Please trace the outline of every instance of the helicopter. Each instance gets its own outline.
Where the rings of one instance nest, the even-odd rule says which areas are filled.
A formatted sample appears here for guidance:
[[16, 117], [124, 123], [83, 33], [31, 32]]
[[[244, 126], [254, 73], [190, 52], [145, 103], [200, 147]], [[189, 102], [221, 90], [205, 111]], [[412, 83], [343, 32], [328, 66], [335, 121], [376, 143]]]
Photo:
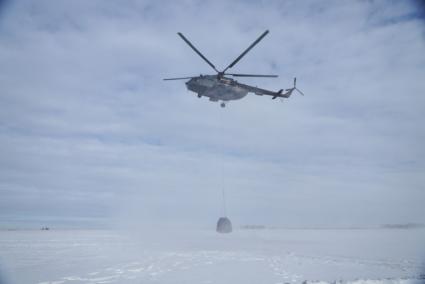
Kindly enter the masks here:
[[241, 83], [229, 77], [252, 77], [275, 78], [279, 75], [241, 74], [237, 73], [226, 73], [226, 71], [234, 66], [256, 45], [270, 32], [266, 30], [243, 52], [231, 63], [222, 71], [220, 71], [180, 32], [177, 33], [182, 39], [187, 44], [218, 74], [211, 75], [203, 75], [187, 77], [170, 78], [166, 78], [162, 80], [189, 80], [185, 83], [188, 90], [197, 93], [198, 98], [208, 97], [210, 101], [215, 102], [221, 101], [220, 107], [225, 107], [228, 101], [241, 99], [249, 93], [253, 93], [260, 96], [267, 95], [272, 97], [272, 99], [281, 98], [289, 98], [295, 89], [300, 95], [304, 95], [300, 90], [296, 88], [296, 78], [294, 78], [293, 87], [285, 90], [281, 89], [276, 92]]

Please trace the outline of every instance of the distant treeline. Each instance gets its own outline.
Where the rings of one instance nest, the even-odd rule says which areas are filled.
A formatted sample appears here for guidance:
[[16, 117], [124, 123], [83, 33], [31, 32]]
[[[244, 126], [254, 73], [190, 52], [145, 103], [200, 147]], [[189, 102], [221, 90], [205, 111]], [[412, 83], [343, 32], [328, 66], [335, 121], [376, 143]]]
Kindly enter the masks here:
[[425, 228], [425, 224], [415, 223], [408, 223], [404, 224], [386, 224], [382, 225], [382, 228], [397, 229], [408, 229], [421, 228]]
[[243, 225], [239, 228], [247, 230], [258, 230], [269, 229], [271, 230], [275, 229], [279, 229], [312, 230], [356, 230], [373, 229], [377, 229], [381, 228], [386, 229], [414, 229], [425, 228], [425, 224], [419, 223], [406, 223], [404, 224], [385, 224], [378, 226], [369, 226], [361, 227], [363, 226], [337, 227], [286, 227], [258, 225]]
[[249, 229], [253, 230], [262, 229], [266, 229], [266, 226], [262, 225], [244, 225], [240, 227], [243, 229]]

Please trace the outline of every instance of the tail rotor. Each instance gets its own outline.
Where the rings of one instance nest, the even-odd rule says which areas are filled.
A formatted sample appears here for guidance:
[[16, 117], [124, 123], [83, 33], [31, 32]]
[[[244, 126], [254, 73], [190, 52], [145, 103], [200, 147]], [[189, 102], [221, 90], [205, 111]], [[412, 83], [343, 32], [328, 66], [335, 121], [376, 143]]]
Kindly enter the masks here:
[[296, 87], [296, 78], [295, 76], [293, 83], [293, 88], [287, 89], [285, 90], [288, 91], [295, 90], [300, 94], [304, 96], [304, 93], [297, 88]]

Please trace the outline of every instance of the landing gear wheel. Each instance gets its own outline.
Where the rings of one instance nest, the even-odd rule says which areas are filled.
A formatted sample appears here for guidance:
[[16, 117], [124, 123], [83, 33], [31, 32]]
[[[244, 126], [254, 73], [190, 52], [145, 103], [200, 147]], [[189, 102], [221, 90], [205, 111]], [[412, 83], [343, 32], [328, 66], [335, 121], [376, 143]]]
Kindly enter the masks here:
[[203, 96], [199, 94], [197, 95], [199, 99], [200, 98]]
[[226, 106], [224, 102], [223, 102], [219, 105], [223, 108]]

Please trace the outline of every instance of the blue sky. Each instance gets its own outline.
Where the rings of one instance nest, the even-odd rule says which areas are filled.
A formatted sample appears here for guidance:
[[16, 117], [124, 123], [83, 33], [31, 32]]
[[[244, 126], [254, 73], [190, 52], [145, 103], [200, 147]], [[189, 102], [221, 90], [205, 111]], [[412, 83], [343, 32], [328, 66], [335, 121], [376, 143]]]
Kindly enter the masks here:
[[[133, 225], [156, 222], [175, 225], [206, 226], [214, 223], [221, 213], [221, 188], [225, 188], [228, 201], [228, 214], [236, 224], [260, 224], [290, 226], [343, 226], [409, 222], [425, 222], [424, 128], [425, 86], [425, 49], [423, 11], [414, 1], [180, 1], [15, 1], [3, 3], [0, 22], [0, 223], [4, 226], [48, 223], [82, 225], [127, 223]], [[267, 28], [271, 33], [231, 70], [243, 73], [275, 73], [281, 76], [277, 79], [247, 79], [242, 81], [274, 90], [291, 87], [293, 77], [298, 76], [298, 86], [307, 96], [294, 96], [283, 102], [253, 95], [231, 103], [225, 109], [186, 90], [183, 82], [163, 82], [165, 77], [211, 74], [211, 70], [175, 33], [182, 32], [220, 69], [226, 66]]]

